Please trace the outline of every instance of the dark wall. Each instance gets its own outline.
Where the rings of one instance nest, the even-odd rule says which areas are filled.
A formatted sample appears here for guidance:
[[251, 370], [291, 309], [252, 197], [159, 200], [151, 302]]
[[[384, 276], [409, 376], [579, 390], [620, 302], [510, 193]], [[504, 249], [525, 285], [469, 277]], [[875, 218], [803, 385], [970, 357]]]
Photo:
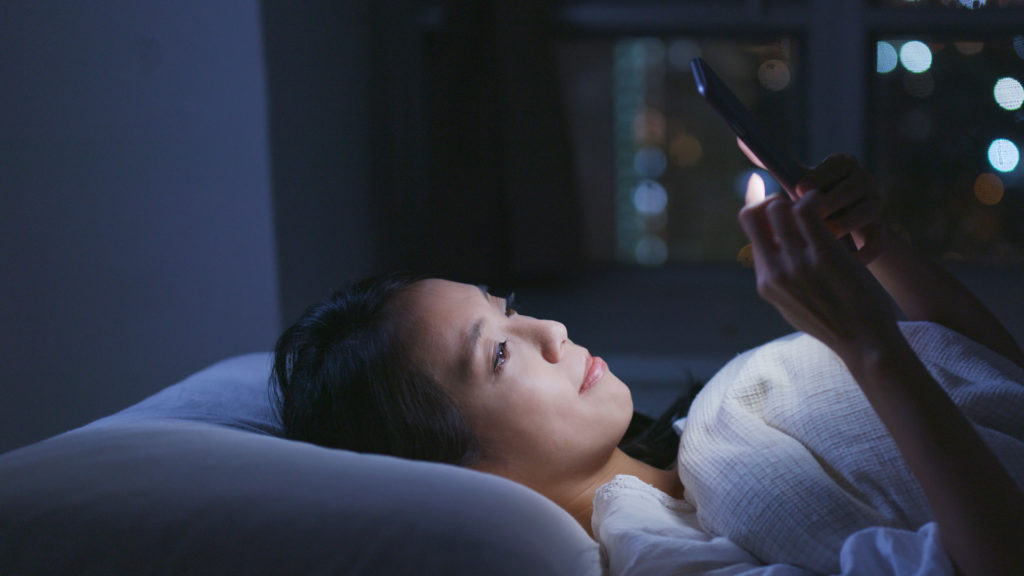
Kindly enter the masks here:
[[371, 142], [385, 128], [378, 119], [379, 73], [375, 66], [388, 44], [372, 32], [372, 2], [311, 0], [302, 1], [268, 0], [262, 2], [275, 212], [282, 318], [289, 323], [309, 304], [327, 295], [335, 287], [382, 269], [387, 238], [378, 234], [381, 183], [374, 181], [378, 159]]
[[579, 267], [582, 242], [571, 162], [554, 67], [547, 2], [449, 0], [438, 4], [434, 22], [421, 1], [263, 0], [263, 12], [282, 317], [287, 321], [337, 286], [369, 274], [397, 268], [494, 285], [565, 276]]
[[279, 329], [266, 126], [266, 111], [258, 0], [154, 2], [103, 0], [88, 3], [44, 1], [0, 3], [0, 254], [0, 452], [75, 426], [120, 408], [216, 360], [242, 352], [269, 349]]

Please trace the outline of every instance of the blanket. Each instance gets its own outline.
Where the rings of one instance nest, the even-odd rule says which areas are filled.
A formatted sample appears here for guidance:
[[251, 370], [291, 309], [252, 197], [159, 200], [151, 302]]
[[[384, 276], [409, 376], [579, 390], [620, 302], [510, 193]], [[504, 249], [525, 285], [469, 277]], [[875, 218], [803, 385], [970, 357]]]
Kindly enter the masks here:
[[[715, 375], [695, 401], [681, 431], [678, 471], [685, 488], [684, 498], [695, 507], [700, 524], [709, 534], [728, 538], [766, 564], [788, 564], [819, 573], [838, 573], [841, 548], [851, 534], [871, 526], [916, 531], [933, 519], [922, 490], [910, 472], [896, 446], [839, 358], [820, 342], [804, 334], [794, 334], [739, 355]], [[1024, 371], [1001, 356], [952, 331], [931, 323], [905, 323], [900, 327], [929, 370], [969, 419], [1018, 482], [1024, 484]]]
[[[806, 569], [784, 564], [765, 565], [727, 538], [706, 533], [701, 526], [694, 507], [683, 500], [678, 500], [633, 476], [620, 475], [599, 488], [595, 495], [592, 527], [601, 547], [604, 572], [610, 576], [677, 576], [690, 575], [713, 576], [819, 576]], [[941, 544], [936, 524], [931, 521], [915, 532], [893, 528], [873, 527], [853, 533], [845, 542], [839, 558], [841, 576], [954, 576], [953, 566]]]

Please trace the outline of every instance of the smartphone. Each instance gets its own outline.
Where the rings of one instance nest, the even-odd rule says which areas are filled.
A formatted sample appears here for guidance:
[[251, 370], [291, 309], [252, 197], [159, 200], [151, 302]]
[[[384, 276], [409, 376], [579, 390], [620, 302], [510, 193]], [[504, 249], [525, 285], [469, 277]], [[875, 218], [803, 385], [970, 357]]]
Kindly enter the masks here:
[[[700, 58], [696, 58], [691, 61], [691, 66], [699, 93], [719, 114], [753, 154], [787, 193], [792, 200], [797, 201], [796, 184], [808, 170], [795, 161], [779, 146], [771, 141], [765, 131], [749, 111], [717, 75], [709, 65]], [[852, 236], [848, 234], [839, 239], [851, 252], [857, 251]]]
[[690, 63], [699, 93], [716, 111], [748, 148], [793, 200], [797, 199], [795, 187], [800, 178], [806, 173], [806, 169], [790, 157], [783, 148], [772, 142], [761, 125], [718, 76], [708, 64], [700, 58], [695, 58]]

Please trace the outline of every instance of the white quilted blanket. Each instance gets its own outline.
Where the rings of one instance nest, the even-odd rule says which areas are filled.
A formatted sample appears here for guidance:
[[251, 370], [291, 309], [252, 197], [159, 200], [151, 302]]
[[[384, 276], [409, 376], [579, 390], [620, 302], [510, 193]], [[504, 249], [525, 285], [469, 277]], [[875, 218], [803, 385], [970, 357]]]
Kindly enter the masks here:
[[[841, 546], [853, 532], [873, 525], [916, 530], [932, 519], [923, 493], [903, 462], [896, 447], [838, 357], [817, 340], [798, 333], [739, 355], [715, 376], [697, 398], [683, 426], [678, 466], [687, 501], [694, 505], [702, 528], [713, 535], [728, 537], [766, 564], [780, 563], [799, 566], [818, 573], [838, 573]], [[975, 425], [1020, 484], [1024, 480], [1024, 372], [1003, 357], [943, 327], [927, 323], [904, 323], [903, 331], [928, 368]]]

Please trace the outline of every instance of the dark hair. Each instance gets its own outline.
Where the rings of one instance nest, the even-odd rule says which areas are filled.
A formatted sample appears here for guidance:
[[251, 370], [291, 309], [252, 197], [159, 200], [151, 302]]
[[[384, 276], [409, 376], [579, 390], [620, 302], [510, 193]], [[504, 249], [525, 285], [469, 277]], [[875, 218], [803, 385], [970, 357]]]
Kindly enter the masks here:
[[[397, 334], [398, 314], [394, 298], [420, 278], [411, 275], [389, 274], [354, 283], [309, 308], [278, 338], [270, 382], [275, 405], [287, 437], [328, 447], [461, 465], [471, 464], [479, 455], [479, 443], [451, 397], [433, 377], [413, 366]], [[664, 469], [674, 463], [679, 441], [670, 425], [685, 413], [699, 386], [692, 386], [689, 392], [678, 399], [657, 421], [636, 411], [620, 446], [629, 455]]]
[[277, 341], [271, 382], [279, 415], [287, 437], [329, 447], [462, 465], [470, 464], [477, 456], [477, 440], [451, 398], [431, 376], [411, 365], [396, 335], [395, 297], [419, 278], [407, 275], [386, 275], [369, 278], [338, 291], [322, 302], [309, 307], [295, 324], [286, 330]]

